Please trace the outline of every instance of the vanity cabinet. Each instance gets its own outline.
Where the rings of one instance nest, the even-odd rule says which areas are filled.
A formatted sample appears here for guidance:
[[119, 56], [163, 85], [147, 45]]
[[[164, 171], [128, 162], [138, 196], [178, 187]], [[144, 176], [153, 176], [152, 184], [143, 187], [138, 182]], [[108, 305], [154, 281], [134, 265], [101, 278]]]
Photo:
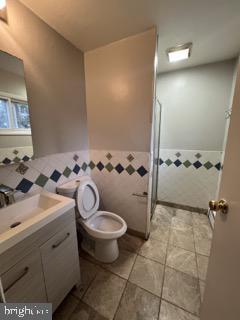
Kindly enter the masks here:
[[53, 302], [53, 309], [55, 309], [60, 303], [64, 298], [67, 292], [69, 292], [76, 283], [76, 279], [78, 278], [79, 274], [79, 258], [77, 254], [78, 250], [76, 238], [76, 228], [75, 223], [72, 223], [54, 236], [50, 239], [43, 245], [40, 248], [42, 260], [44, 277], [45, 279], [47, 296], [49, 301]]
[[59, 305], [72, 288], [80, 283], [80, 271], [78, 249], [76, 230], [75, 215], [74, 209], [72, 209], [62, 215], [46, 225], [16, 245], [0, 255], [0, 276], [3, 288], [4, 296], [6, 302], [48, 302], [52, 303], [52, 309], [54, 312]]
[[47, 298], [45, 289], [40, 252], [36, 251], [30, 253], [11, 268], [8, 271], [1, 275], [2, 284], [6, 301], [7, 302], [15, 302], [19, 303], [30, 302], [46, 302]]

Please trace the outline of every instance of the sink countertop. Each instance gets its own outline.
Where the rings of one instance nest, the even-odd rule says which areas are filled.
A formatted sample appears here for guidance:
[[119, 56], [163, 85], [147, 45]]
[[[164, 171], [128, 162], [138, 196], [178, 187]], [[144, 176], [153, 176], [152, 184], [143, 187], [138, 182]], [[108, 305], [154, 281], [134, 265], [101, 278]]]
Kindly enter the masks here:
[[[56, 194], [45, 191], [22, 200], [5, 208], [0, 209], [0, 254], [1, 254], [29, 236], [62, 215], [67, 211], [75, 207], [75, 200]], [[10, 228], [10, 225], [17, 222], [22, 222], [14, 228]]]

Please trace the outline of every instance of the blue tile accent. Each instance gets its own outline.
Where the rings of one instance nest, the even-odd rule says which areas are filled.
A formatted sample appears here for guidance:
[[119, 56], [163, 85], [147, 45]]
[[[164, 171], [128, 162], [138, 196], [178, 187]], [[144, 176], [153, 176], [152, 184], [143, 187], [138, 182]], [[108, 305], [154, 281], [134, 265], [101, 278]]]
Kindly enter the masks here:
[[142, 166], [140, 166], [137, 170], [138, 174], [142, 177], [147, 174], [147, 170]]
[[25, 155], [22, 159], [24, 162], [31, 160], [29, 159], [31, 158]]
[[196, 169], [200, 169], [198, 168], [202, 167], [202, 163], [198, 161], [197, 161], [193, 163], [193, 165]]
[[73, 169], [73, 172], [76, 174], [78, 174], [80, 170], [80, 166], [76, 164]]
[[6, 165], [11, 163], [11, 160], [9, 158], [5, 158], [2, 162], [2, 163], [6, 164]]
[[176, 167], [179, 167], [182, 163], [178, 158], [174, 163]]
[[215, 167], [219, 172], [221, 169], [221, 163], [220, 162], [216, 164]]
[[159, 161], [159, 165], [162, 165], [164, 162], [160, 157]]
[[101, 172], [104, 168], [104, 166], [101, 161], [99, 163], [98, 161], [97, 167]]
[[62, 174], [58, 171], [56, 170], [55, 169], [50, 177], [50, 179], [54, 181], [55, 182], [57, 182], [59, 179], [61, 175]]
[[27, 193], [33, 185], [33, 182], [30, 181], [24, 178], [23, 178], [16, 188], [16, 190], [18, 190], [24, 193]]
[[119, 163], [115, 168], [115, 169], [119, 174], [124, 170], [123, 166]]

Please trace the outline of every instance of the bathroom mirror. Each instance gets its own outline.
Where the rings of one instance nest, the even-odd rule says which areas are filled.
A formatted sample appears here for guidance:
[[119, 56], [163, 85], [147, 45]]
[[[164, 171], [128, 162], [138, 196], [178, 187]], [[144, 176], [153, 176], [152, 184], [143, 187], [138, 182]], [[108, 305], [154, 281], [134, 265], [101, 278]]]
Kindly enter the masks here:
[[33, 157], [33, 152], [30, 120], [29, 113], [29, 109], [24, 74], [24, 68], [23, 61], [7, 53], [0, 51], [0, 166], [12, 164], [27, 161]]

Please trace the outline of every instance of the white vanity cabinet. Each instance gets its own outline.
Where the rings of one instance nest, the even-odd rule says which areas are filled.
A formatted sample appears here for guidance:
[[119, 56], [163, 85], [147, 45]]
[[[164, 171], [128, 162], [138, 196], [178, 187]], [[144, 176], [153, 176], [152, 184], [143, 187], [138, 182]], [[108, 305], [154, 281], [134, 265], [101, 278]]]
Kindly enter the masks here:
[[4, 296], [6, 302], [49, 302], [53, 304], [53, 312], [57, 308], [62, 301], [72, 288], [80, 283], [80, 272], [78, 250], [74, 208], [73, 208], [31, 235], [7, 251], [0, 255], [0, 275], [3, 288]]

